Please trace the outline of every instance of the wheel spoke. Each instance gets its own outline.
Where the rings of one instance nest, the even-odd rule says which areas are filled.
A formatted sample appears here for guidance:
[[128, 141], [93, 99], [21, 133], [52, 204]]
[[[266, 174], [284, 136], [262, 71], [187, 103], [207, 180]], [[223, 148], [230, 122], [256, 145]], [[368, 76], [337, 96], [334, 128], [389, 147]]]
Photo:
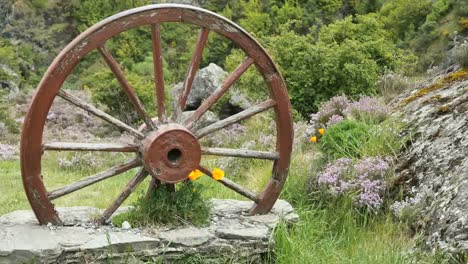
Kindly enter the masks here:
[[277, 152], [260, 151], [240, 149], [217, 148], [202, 148], [202, 154], [208, 155], [221, 156], [235, 157], [250, 158], [262, 159], [273, 160], [277, 160], [279, 157], [279, 153]]
[[154, 178], [151, 178], [151, 180], [146, 193], [145, 197], [148, 201], [151, 197], [152, 193], [160, 187], [161, 183], [160, 181]]
[[185, 126], [190, 130], [198, 119], [222, 96], [240, 77], [253, 63], [255, 61], [250, 57], [248, 57], [225, 79], [221, 86], [216, 89], [213, 94], [212, 94], [205, 100], [203, 102], [197, 109], [188, 119], [184, 121]]
[[127, 185], [117, 199], [107, 208], [99, 219], [98, 218], [99, 223], [104, 224], [121, 205], [130, 195], [136, 188], [145, 178], [148, 174], [144, 168], [141, 168], [139, 172], [136, 175]]
[[165, 90], [164, 86], [163, 63], [162, 50], [161, 45], [161, 41], [160, 24], [152, 24], [151, 27], [152, 38], [153, 58], [154, 70], [154, 74], [156, 89], [156, 97], [159, 121], [162, 123], [166, 122], [165, 96], [164, 90]]
[[138, 152], [139, 146], [130, 144], [105, 143], [83, 143], [61, 142], [52, 142], [50, 143], [46, 143], [42, 145], [42, 150], [57, 151], [94, 151], [115, 152]]
[[121, 174], [129, 170], [141, 165], [140, 161], [135, 159], [122, 165], [115, 166], [107, 170], [80, 180], [78, 181], [47, 193], [50, 200], [56, 199], [63, 196], [81, 189], [93, 184], [114, 176]]
[[58, 91], [58, 96], [76, 106], [102, 119], [119, 128], [132, 134], [140, 139], [144, 138], [143, 134], [137, 130], [119, 120], [111, 116], [103, 111], [98, 109], [92, 105], [87, 103], [79, 98], [68, 93], [62, 90]]
[[108, 49], [103, 45], [99, 47], [100, 53], [108, 65], [120, 84], [130, 101], [139, 115], [148, 127], [154, 130], [157, 128], [155, 124], [146, 112], [142, 104], [135, 93], [134, 90], [128, 81], [124, 76], [124, 74], [117, 62], [112, 55]]
[[174, 121], [179, 121], [181, 116], [182, 112], [185, 108], [188, 97], [192, 88], [192, 85], [201, 60], [202, 58], [203, 50], [206, 44], [208, 37], [209, 29], [205, 28], [202, 28], [199, 35], [192, 58], [191, 62], [187, 71], [186, 78], [184, 82], [182, 90], [179, 96], [175, 111], [173, 118]]
[[243, 120], [252, 116], [256, 114], [264, 111], [274, 106], [277, 103], [271, 99], [269, 99], [259, 104], [249, 108], [241, 112], [222, 120], [210, 125], [195, 132], [195, 136], [199, 139], [211, 133], [233, 124]]
[[[257, 203], [258, 199], [257, 194], [230, 180], [225, 177], [224, 177], [220, 180], [216, 180], [219, 182], [230, 189], [251, 200]], [[212, 177], [213, 178], [211, 171], [204, 167], [200, 165], [199, 170], [208, 176]]]

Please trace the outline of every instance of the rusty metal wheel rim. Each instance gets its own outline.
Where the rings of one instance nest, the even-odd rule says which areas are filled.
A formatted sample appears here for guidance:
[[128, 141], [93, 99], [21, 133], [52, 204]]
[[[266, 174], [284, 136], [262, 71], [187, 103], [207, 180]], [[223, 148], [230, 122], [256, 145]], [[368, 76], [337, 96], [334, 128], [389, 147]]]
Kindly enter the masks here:
[[[83, 57], [94, 49], [98, 49], [129, 97], [143, 121], [154, 131], [159, 128], [145, 112], [130, 86], [125, 90], [126, 78], [119, 79], [122, 75], [117, 63], [104, 45], [107, 40], [122, 32], [141, 26], [151, 26], [153, 48], [158, 116], [161, 123], [181, 123], [198, 139], [208, 134], [273, 107], [276, 114], [276, 152], [248, 151], [239, 151], [227, 149], [201, 149], [201, 154], [267, 159], [274, 160], [272, 176], [260, 194], [256, 194], [225, 178], [219, 182], [242, 195], [254, 201], [250, 213], [260, 214], [269, 212], [280, 194], [287, 176], [291, 155], [293, 134], [291, 108], [286, 86], [279, 71], [270, 57], [258, 42], [236, 24], [212, 12], [197, 7], [173, 4], [163, 4], [146, 6], [125, 11], [110, 17], [89, 28], [66, 46], [49, 67], [38, 86], [25, 119], [22, 133], [20, 153], [23, 184], [30, 204], [40, 224], [52, 223], [58, 225], [63, 224], [51, 201], [68, 193], [89, 186], [82, 182], [80, 186], [69, 186], [49, 192], [45, 188], [41, 174], [41, 152], [51, 150], [86, 150], [130, 152], [138, 152], [141, 146], [108, 144], [89, 145], [83, 144], [79, 145], [46, 143], [42, 142], [45, 120], [54, 99], [57, 95], [77, 106], [129, 132], [143, 142], [146, 136], [141, 132], [90, 106], [60, 89], [64, 81]], [[264, 77], [269, 89], [271, 98], [236, 115], [194, 132], [193, 126], [200, 116], [219, 98], [213, 97], [206, 100], [207, 104], [201, 106], [192, 117], [181, 121], [181, 114], [189, 93], [207, 37], [210, 32], [215, 32], [231, 40], [244, 51], [247, 57], [236, 70], [227, 77], [223, 84], [227, 86], [222, 95], [253, 63]], [[165, 106], [159, 102], [163, 97], [162, 60], [157, 58], [161, 55], [159, 24], [167, 22], [178, 22], [196, 25], [201, 29], [195, 50], [178, 103], [175, 113], [170, 122], [165, 115]], [[137, 158], [127, 163], [107, 170], [99, 176], [104, 179], [136, 167], [142, 167], [111, 206], [107, 208], [101, 218], [101, 222], [105, 222], [147, 175], [148, 163]], [[212, 177], [209, 169], [199, 166], [199, 170]], [[176, 177], [173, 182], [181, 181]], [[151, 173], [153, 177], [157, 178], [155, 174]]]

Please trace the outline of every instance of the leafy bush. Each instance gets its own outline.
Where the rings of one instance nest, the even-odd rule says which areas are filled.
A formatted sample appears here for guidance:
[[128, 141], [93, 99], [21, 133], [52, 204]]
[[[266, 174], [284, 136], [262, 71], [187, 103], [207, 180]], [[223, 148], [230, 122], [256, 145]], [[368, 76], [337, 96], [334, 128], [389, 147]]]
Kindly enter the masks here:
[[330, 157], [334, 158], [349, 157], [351, 158], [356, 157], [361, 157], [360, 149], [364, 143], [368, 140], [369, 134], [368, 132], [370, 128], [367, 124], [362, 122], [351, 120], [344, 120], [334, 125], [329, 127], [324, 135], [321, 139], [321, 150]]
[[393, 1], [387, 1], [383, 6], [380, 12], [382, 19], [389, 30], [390, 30], [400, 39], [405, 39], [407, 36], [408, 29], [410, 26], [417, 29], [424, 24], [427, 15], [431, 14], [432, 5], [432, 1], [430, 0], [411, 1], [403, 0], [395, 0]]
[[[115, 115], [125, 122], [132, 123], [142, 122], [139, 118], [133, 106], [130, 102], [127, 96], [115, 77], [110, 70], [102, 70], [95, 73], [88, 78], [86, 86], [92, 91], [92, 100], [107, 107], [108, 112]], [[126, 77], [129, 82], [132, 86], [135, 92], [152, 117], [155, 115], [154, 93], [154, 82], [148, 78], [143, 78], [139, 75], [132, 72], [127, 72]]]
[[173, 192], [167, 188], [167, 185], [163, 185], [153, 193], [151, 197], [147, 199], [143, 196], [139, 198], [130, 211], [112, 218], [112, 222], [117, 226], [121, 226], [124, 221], [128, 221], [132, 226], [165, 225], [174, 226], [184, 224], [188, 222], [196, 226], [203, 226], [209, 222], [210, 210], [209, 202], [202, 197], [203, 185], [197, 184], [191, 181], [179, 185], [177, 191]]
[[7, 81], [12, 80], [12, 73], [17, 75], [19, 76], [20, 68], [19, 70], [19, 65], [17, 61], [15, 48], [14, 47], [10, 42], [0, 37], [0, 81]]
[[7, 131], [14, 134], [19, 133], [19, 128], [17, 123], [12, 117], [7, 103], [8, 103], [5, 97], [5, 92], [1, 90], [0, 91], [0, 134], [2, 134], [1, 124], [2, 125], [3, 124], [6, 128]]
[[283, 32], [280, 35], [266, 38], [265, 41], [279, 66], [287, 84], [293, 107], [305, 117], [316, 111], [320, 102], [325, 101], [338, 94], [346, 94], [352, 97], [357, 97], [364, 94], [373, 94], [375, 90], [375, 84], [379, 76], [387, 69], [399, 69], [409, 61], [413, 60], [414, 56], [406, 55], [392, 43], [390, 34], [383, 28], [384, 26], [375, 15], [358, 16], [355, 18], [349, 17], [324, 27], [320, 31], [318, 39], [314, 39], [311, 35], [301, 36], [289, 31]]

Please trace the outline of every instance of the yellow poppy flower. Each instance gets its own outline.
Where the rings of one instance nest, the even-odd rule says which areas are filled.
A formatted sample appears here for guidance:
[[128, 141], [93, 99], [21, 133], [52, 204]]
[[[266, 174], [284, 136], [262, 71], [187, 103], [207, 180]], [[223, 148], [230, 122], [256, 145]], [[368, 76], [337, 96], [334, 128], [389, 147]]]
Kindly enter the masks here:
[[213, 179], [218, 180], [219, 180], [223, 179], [225, 172], [218, 168], [216, 168], [212, 171], [212, 175]]
[[324, 128], [320, 128], [319, 130], [318, 128], [318, 132], [321, 136], [322, 135], [325, 133], [325, 129]]
[[188, 177], [190, 180], [194, 181], [201, 177], [202, 176], [202, 172], [197, 169], [191, 172], [190, 173]]
[[312, 136], [310, 139], [310, 142], [315, 143], [317, 142], [317, 137], [316, 136]]

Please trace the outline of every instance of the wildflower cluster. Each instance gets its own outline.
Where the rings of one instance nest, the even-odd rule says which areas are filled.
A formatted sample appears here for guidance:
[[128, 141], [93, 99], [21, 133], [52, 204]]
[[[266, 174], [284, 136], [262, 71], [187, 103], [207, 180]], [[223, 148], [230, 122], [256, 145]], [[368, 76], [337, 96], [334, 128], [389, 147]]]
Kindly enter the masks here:
[[375, 98], [366, 96], [361, 98], [360, 100], [352, 103], [345, 109], [344, 113], [348, 118], [352, 118], [359, 121], [363, 121], [367, 123], [375, 123], [377, 124], [387, 119], [390, 114], [390, 109], [380, 101]]
[[390, 110], [386, 105], [376, 98], [366, 96], [356, 101], [351, 101], [344, 95], [332, 97], [329, 101], [322, 104], [317, 114], [311, 115], [311, 123], [318, 122], [320, 126], [330, 127], [346, 119], [352, 119], [368, 123], [377, 124], [389, 117]]
[[[325, 129], [324, 128], [321, 128], [317, 129], [318, 134], [321, 136], [323, 136], [325, 132]], [[317, 136], [312, 136], [310, 139], [310, 140], [312, 143], [316, 143], [318, 139]]]
[[341, 96], [336, 96], [332, 98], [328, 101], [322, 104], [317, 114], [318, 118], [318, 121], [322, 124], [326, 124], [331, 117], [334, 116], [344, 116], [344, 112], [351, 102], [347, 97], [346, 95], [339, 95]]
[[377, 209], [381, 207], [383, 203], [383, 196], [386, 188], [385, 177], [389, 170], [389, 166], [386, 161], [379, 157], [370, 157], [354, 162], [348, 158], [340, 158], [328, 164], [320, 174], [317, 180], [318, 184], [334, 196], [340, 196], [354, 194], [353, 198], [357, 205], [361, 207], [366, 207], [372, 209]]

